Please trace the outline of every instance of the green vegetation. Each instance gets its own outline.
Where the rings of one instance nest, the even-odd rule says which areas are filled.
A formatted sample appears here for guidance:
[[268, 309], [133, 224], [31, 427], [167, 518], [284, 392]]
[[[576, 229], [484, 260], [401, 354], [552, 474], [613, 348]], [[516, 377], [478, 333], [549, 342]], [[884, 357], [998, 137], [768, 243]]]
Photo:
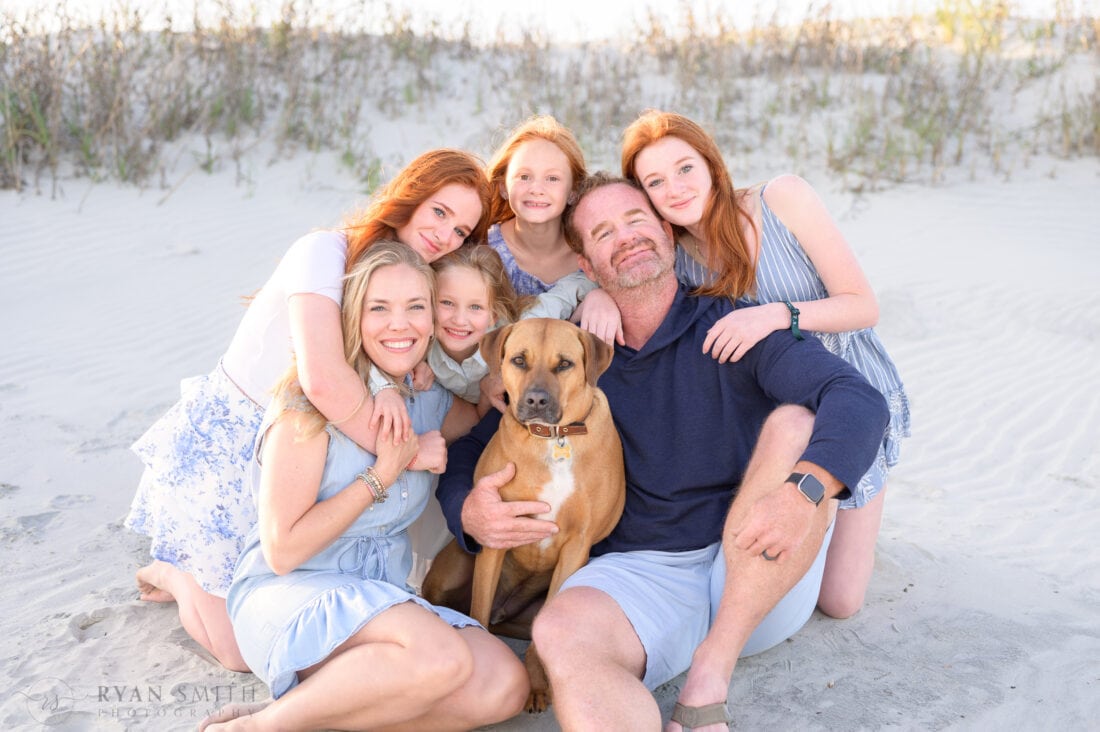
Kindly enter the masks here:
[[74, 20], [63, 6], [21, 18], [0, 9], [0, 187], [19, 189], [74, 175], [161, 186], [181, 160], [210, 172], [264, 143], [275, 157], [290, 156], [301, 150], [330, 151], [371, 189], [384, 180], [387, 167], [405, 162], [374, 135], [381, 126], [408, 123], [439, 131], [439, 145], [463, 146], [485, 156], [510, 126], [532, 112], [550, 112], [575, 130], [594, 167], [617, 168], [619, 134], [646, 107], [673, 109], [694, 117], [715, 134], [735, 168], [754, 156], [770, 161], [769, 171], [822, 165], [853, 191], [908, 181], [938, 183], [952, 169], [1010, 177], [1037, 156], [1100, 157], [1100, 20], [1075, 13], [1071, 1], [1059, 0], [1054, 19], [1032, 20], [1014, 17], [1010, 3], [992, 0], [943, 0], [930, 16], [840, 22], [825, 11], [794, 26], [760, 19], [751, 30], [740, 30], [719, 14], [701, 18], [685, 7], [671, 31], [652, 15], [644, 27], [630, 29], [630, 41], [560, 45], [529, 29], [519, 41], [473, 42], [468, 26], [448, 35], [436, 24], [414, 33], [408, 13], [390, 9], [381, 33], [368, 33], [347, 18], [322, 18], [307, 0], [286, 4], [280, 18], [267, 26], [226, 8], [218, 21], [183, 31], [149, 27], [141, 10], [121, 5], [94, 23]]

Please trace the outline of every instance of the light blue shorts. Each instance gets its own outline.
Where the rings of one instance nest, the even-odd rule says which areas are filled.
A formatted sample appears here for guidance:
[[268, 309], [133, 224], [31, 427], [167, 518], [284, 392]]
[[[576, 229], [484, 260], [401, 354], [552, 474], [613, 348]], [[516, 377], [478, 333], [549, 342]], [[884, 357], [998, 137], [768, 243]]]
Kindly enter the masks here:
[[[646, 653], [645, 685], [652, 691], [689, 668], [694, 651], [709, 631], [725, 582], [725, 560], [719, 543], [702, 549], [684, 552], [640, 551], [608, 554], [594, 558], [584, 567], [567, 579], [562, 589], [580, 586], [595, 588], [608, 594], [623, 610], [638, 636]], [[762, 621], [750, 637], [740, 655], [746, 657], [765, 651], [794, 635], [811, 616], [817, 604], [827, 551], [834, 530], [830, 525], [815, 561], [804, 576]]]

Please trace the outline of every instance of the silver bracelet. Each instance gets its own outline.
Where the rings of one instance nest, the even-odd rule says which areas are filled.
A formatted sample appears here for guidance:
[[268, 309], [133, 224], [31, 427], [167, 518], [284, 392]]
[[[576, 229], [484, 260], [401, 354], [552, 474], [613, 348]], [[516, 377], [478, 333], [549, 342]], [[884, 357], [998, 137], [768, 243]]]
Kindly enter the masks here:
[[375, 504], [380, 504], [385, 502], [387, 495], [387, 489], [379, 476], [373, 466], [367, 468], [356, 476], [361, 481], [366, 485], [373, 498]]
[[376, 387], [372, 385], [371, 388], [371, 394], [372, 398], [377, 396], [382, 390], [391, 389], [399, 390], [399, 386], [394, 382], [390, 381], [386, 381], [386, 382]]

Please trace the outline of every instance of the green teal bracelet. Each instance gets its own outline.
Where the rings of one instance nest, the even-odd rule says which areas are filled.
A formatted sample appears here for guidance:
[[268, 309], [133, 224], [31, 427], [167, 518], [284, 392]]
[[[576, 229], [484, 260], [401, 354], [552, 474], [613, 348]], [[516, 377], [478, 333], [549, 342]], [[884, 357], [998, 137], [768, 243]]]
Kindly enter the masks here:
[[785, 304], [791, 315], [791, 322], [790, 329], [794, 337], [798, 340], [803, 340], [804, 338], [799, 329], [799, 319], [800, 311], [788, 300], [784, 300], [783, 303]]

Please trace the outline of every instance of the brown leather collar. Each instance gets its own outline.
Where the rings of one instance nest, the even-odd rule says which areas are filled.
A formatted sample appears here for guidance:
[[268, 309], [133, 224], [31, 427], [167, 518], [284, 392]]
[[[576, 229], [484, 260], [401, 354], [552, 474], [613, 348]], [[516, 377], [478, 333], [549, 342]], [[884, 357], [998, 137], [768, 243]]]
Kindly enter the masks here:
[[538, 423], [529, 423], [525, 425], [530, 434], [543, 438], [556, 438], [587, 434], [587, 429], [584, 422], [576, 422], [568, 425], [549, 425]]

